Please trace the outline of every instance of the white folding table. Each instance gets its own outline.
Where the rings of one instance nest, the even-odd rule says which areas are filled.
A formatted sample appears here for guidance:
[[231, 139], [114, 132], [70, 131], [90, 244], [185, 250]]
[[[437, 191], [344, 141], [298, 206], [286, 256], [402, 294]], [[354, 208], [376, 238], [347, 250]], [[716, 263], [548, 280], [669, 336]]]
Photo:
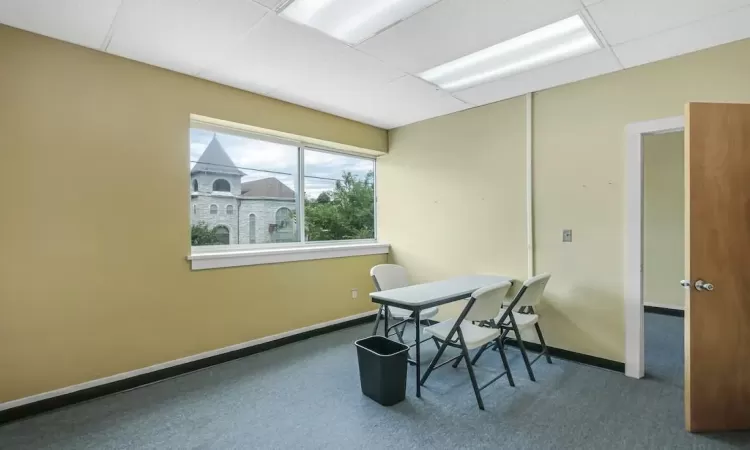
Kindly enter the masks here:
[[[445, 280], [414, 285], [406, 287], [370, 293], [371, 301], [386, 306], [396, 307], [412, 311], [416, 330], [416, 353], [415, 357], [416, 377], [416, 396], [421, 397], [420, 366], [420, 312], [425, 309], [468, 298], [476, 289], [506, 281], [514, 282], [512, 278], [493, 275], [468, 275]], [[387, 310], [384, 315], [384, 329], [388, 331], [388, 315]]]

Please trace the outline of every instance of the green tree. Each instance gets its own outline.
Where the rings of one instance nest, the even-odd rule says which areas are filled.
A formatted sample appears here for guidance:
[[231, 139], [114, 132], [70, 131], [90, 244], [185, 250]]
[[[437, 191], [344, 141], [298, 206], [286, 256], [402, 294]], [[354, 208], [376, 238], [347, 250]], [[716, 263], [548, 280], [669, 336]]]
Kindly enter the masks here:
[[337, 181], [334, 190], [321, 193], [317, 199], [305, 199], [305, 219], [306, 233], [308, 240], [313, 241], [374, 238], [374, 172], [368, 172], [363, 179], [349, 172], [343, 172], [341, 180]]
[[191, 225], [191, 242], [193, 246], [210, 245], [218, 245], [222, 243], [216, 232], [216, 228], [209, 228], [209, 225], [204, 222], [200, 222], [196, 224]]

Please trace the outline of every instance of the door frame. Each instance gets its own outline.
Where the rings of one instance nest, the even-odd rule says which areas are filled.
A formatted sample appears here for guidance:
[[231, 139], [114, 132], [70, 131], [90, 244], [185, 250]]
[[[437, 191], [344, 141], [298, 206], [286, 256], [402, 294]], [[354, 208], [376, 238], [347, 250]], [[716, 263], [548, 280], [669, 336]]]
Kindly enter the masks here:
[[643, 265], [643, 136], [649, 134], [658, 134], [683, 131], [685, 126], [684, 116], [681, 115], [628, 124], [625, 129], [626, 133], [626, 180], [625, 184], [626, 206], [626, 233], [624, 245], [624, 304], [625, 326], [625, 375], [634, 378], [642, 378], [645, 374], [644, 351]]

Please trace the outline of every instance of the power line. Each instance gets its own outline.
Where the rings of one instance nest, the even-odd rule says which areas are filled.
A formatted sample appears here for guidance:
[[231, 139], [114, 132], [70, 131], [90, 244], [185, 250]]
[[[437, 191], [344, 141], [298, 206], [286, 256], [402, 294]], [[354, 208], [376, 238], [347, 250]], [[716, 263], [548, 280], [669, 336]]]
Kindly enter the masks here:
[[[245, 170], [259, 172], [276, 174], [280, 175], [295, 176], [295, 173], [289, 173], [278, 171], [238, 166], [232, 165], [232, 166], [213, 163], [194, 161], [196, 160], [190, 160], [190, 162], [198, 164], [198, 163], [211, 166]], [[322, 180], [334, 181], [344, 181], [338, 178], [318, 177], [320, 176], [305, 175], [305, 178], [310, 178]]]
[[232, 165], [232, 166], [213, 163], [202, 162], [191, 160], [190, 162], [203, 164], [211, 166], [228, 168], [235, 169], [241, 169], [245, 170], [261, 172], [278, 174], [283, 175], [294, 176], [294, 173], [288, 173], [284, 172], [253, 168], [244, 167]]

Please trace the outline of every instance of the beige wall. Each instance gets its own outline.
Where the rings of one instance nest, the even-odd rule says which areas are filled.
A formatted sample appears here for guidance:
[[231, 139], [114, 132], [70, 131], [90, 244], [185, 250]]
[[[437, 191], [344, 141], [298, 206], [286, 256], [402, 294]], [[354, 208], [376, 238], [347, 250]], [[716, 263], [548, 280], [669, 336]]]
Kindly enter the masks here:
[[[750, 102], [750, 40], [736, 43], [536, 93], [533, 98], [535, 255], [537, 272], [549, 272], [553, 275], [540, 310], [545, 337], [552, 346], [620, 361], [624, 361], [623, 271], [625, 175], [624, 127], [629, 123], [682, 114], [686, 101]], [[420, 279], [436, 279], [447, 275], [488, 269], [518, 276], [525, 276], [523, 100], [513, 99], [398, 129], [391, 133], [391, 153], [378, 163], [380, 231], [392, 245], [394, 258], [418, 273]], [[561, 232], [568, 227], [573, 230], [573, 243], [562, 243]], [[409, 211], [393, 204], [403, 198], [409, 199]]]
[[644, 189], [643, 220], [643, 262], [644, 302], [649, 305], [683, 309], [684, 305], [684, 289], [678, 284], [684, 277], [685, 258], [684, 221], [684, 132], [669, 133], [645, 136], [643, 140]]
[[364, 294], [372, 289], [368, 268], [385, 260], [383, 255], [192, 272], [185, 258], [189, 253], [189, 115], [193, 113], [383, 151], [387, 149], [387, 134], [380, 129], [53, 40], [0, 26], [0, 190], [3, 194], [0, 237], [0, 402], [6, 401], [374, 309], [366, 294], [351, 300], [352, 287]]

